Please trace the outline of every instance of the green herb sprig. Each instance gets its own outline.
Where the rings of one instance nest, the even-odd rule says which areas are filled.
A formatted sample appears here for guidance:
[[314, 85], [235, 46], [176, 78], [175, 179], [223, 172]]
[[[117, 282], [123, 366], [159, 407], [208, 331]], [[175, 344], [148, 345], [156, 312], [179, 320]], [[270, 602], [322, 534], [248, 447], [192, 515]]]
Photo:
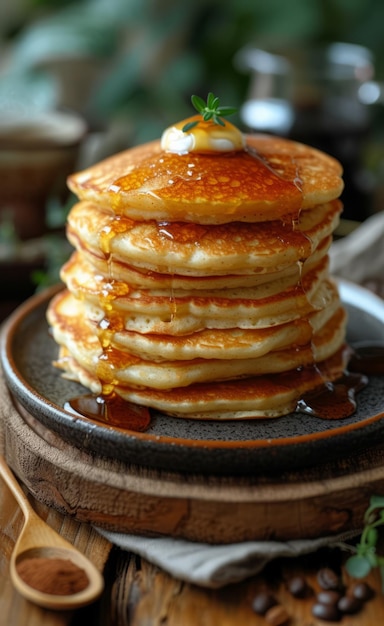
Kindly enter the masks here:
[[355, 547], [347, 546], [351, 550], [355, 553], [346, 560], [345, 567], [348, 573], [354, 578], [363, 578], [368, 575], [373, 568], [379, 567], [381, 575], [382, 585], [384, 589], [384, 557], [377, 554], [377, 545], [379, 538], [378, 526], [379, 527], [384, 525], [384, 496], [371, 496], [369, 505], [364, 515], [364, 527], [359, 541]]
[[[209, 92], [206, 103], [200, 96], [192, 95], [191, 100], [192, 104], [199, 114], [200, 113], [204, 121], [206, 122], [211, 120], [213, 123], [221, 126], [225, 126], [225, 122], [222, 118], [233, 114], [237, 112], [237, 108], [228, 106], [220, 106], [219, 98], [215, 96], [212, 92]], [[192, 121], [184, 125], [182, 129], [183, 132], [187, 132], [198, 125], [199, 121]]]

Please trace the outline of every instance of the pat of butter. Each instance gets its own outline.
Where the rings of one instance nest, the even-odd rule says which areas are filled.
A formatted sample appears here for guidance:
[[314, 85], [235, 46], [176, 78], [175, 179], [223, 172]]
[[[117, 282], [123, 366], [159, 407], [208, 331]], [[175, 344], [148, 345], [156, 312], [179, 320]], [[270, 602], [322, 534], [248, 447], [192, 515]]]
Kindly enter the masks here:
[[[178, 123], [166, 129], [163, 134], [161, 140], [161, 146], [163, 150], [170, 152], [181, 154], [186, 154], [192, 152], [226, 152], [243, 150], [245, 146], [244, 136], [238, 128], [226, 120], [223, 126], [216, 124], [211, 121], [206, 122], [199, 116], [195, 116]], [[199, 122], [194, 127], [184, 132], [183, 127], [191, 122]]]

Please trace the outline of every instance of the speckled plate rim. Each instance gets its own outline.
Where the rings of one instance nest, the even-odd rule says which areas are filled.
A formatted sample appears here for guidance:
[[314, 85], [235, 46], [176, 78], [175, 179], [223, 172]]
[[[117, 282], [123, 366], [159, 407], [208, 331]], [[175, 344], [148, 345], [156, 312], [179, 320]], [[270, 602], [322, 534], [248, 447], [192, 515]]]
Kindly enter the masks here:
[[[30, 298], [17, 309], [3, 325], [0, 344], [0, 360], [9, 389], [19, 403], [37, 419], [75, 445], [101, 454], [137, 464], [142, 463], [156, 469], [169, 469], [181, 471], [193, 471], [223, 474], [259, 473], [267, 467], [271, 472], [304, 466], [315, 462], [323, 454], [335, 453], [336, 449], [349, 442], [346, 453], [358, 444], [363, 447], [374, 443], [374, 434], [383, 429], [384, 405], [382, 410], [359, 421], [316, 433], [309, 432], [289, 437], [238, 440], [212, 439], [195, 439], [129, 431], [78, 417], [41, 395], [24, 377], [20, 371], [13, 350], [15, 338], [23, 322], [39, 309], [44, 313], [49, 300], [63, 286], [55, 286]], [[361, 310], [383, 328], [383, 336], [374, 338], [384, 341], [384, 301], [366, 289], [341, 279], [339, 287], [343, 304]], [[331, 451], [326, 444], [331, 441], [336, 444]], [[288, 453], [282, 456], [284, 448]], [[61, 378], [59, 371], [56, 375]]]

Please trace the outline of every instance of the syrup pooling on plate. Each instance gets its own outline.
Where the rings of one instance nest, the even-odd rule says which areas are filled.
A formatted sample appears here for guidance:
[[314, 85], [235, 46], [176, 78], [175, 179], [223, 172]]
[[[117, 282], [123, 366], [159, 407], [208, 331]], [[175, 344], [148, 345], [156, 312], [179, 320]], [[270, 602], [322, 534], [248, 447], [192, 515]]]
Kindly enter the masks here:
[[304, 395], [299, 401], [296, 409], [298, 413], [303, 412], [324, 419], [342, 419], [348, 417], [354, 413], [357, 405], [356, 394], [368, 385], [370, 376], [384, 376], [384, 346], [376, 342], [368, 342], [361, 346], [357, 346], [353, 349], [348, 349], [349, 353], [348, 366], [343, 376], [332, 383], [326, 383], [309, 393]]
[[121, 428], [137, 432], [144, 432], [149, 428], [151, 421], [151, 415], [149, 410], [145, 407], [131, 404], [126, 402], [121, 398], [112, 392], [110, 395], [102, 395], [86, 394], [72, 398], [64, 405], [64, 409], [70, 412], [94, 421], [99, 422], [112, 427]]
[[334, 382], [325, 382], [319, 387], [304, 395], [299, 399], [296, 409], [296, 413], [305, 413], [318, 418], [332, 420], [339, 420], [352, 416], [356, 409], [356, 394], [368, 384], [368, 378], [362, 374], [346, 372], [343, 377], [338, 379]]

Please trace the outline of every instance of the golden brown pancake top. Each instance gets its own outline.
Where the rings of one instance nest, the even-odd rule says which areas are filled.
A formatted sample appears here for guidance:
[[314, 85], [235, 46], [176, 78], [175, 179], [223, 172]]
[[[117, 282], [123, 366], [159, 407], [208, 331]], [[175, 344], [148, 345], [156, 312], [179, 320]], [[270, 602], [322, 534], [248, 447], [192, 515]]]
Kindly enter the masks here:
[[160, 141], [155, 141], [124, 151], [69, 177], [68, 186], [80, 199], [89, 200], [133, 219], [178, 220], [207, 224], [216, 224], [234, 221], [263, 221], [277, 219], [331, 200], [339, 196], [343, 188], [341, 164], [333, 158], [313, 148], [286, 139], [263, 135], [248, 135], [246, 139], [246, 150], [224, 153], [199, 153], [177, 154], [165, 151], [161, 148]]

